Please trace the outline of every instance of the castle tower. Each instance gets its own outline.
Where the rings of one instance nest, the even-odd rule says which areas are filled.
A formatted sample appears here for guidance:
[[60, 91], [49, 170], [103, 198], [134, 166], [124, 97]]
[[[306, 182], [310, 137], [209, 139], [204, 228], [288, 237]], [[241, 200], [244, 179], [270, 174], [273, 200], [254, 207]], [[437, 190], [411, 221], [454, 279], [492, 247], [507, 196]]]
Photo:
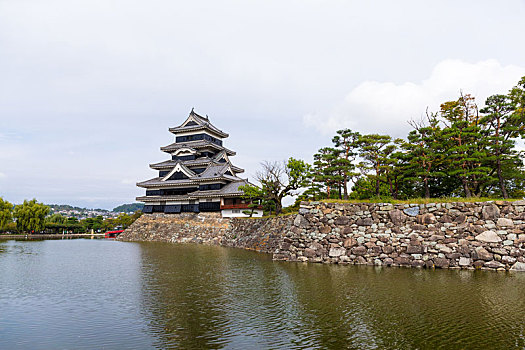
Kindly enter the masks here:
[[[137, 201], [145, 202], [144, 213], [170, 213], [177, 214], [183, 212], [221, 212], [223, 217], [230, 217], [247, 216], [242, 212], [248, 209], [249, 203], [240, 197], [244, 194], [238, 187], [248, 184], [248, 181], [237, 176], [245, 171], [233, 165], [230, 161], [230, 157], [235, 155], [235, 152], [224, 147], [223, 142], [229, 135], [211, 124], [208, 117], [202, 117], [192, 110], [187, 119], [179, 126], [168, 129], [175, 135], [175, 142], [160, 149], [170, 155], [171, 159], [160, 163], [150, 164], [151, 168], [158, 171], [158, 177], [136, 184], [146, 189], [146, 196], [137, 197]], [[262, 216], [262, 209], [257, 209], [253, 216]]]

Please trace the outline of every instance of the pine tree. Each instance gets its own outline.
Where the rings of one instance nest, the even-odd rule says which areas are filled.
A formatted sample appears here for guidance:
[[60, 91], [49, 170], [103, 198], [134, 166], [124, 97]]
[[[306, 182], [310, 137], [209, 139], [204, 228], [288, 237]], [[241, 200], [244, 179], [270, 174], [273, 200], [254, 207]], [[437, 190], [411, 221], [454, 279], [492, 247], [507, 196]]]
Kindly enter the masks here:
[[326, 147], [320, 149], [314, 156], [314, 165], [316, 173], [315, 177], [315, 181], [323, 185], [326, 191], [326, 197], [331, 198], [333, 188], [337, 187], [339, 193], [338, 194], [339, 198], [341, 198], [341, 186], [344, 179], [341, 169], [338, 165], [338, 161], [341, 151], [334, 148]]
[[456, 101], [445, 102], [441, 106], [441, 114], [446, 126], [442, 132], [442, 137], [443, 147], [446, 151], [447, 168], [449, 175], [456, 176], [461, 182], [465, 197], [479, 196], [484, 186], [494, 180], [489, 174], [490, 169], [487, 165], [488, 161], [487, 142], [486, 134], [482, 129], [480, 123], [480, 117], [473, 97], [469, 95], [463, 95]]
[[359, 146], [358, 141], [361, 135], [360, 134], [349, 129], [337, 130], [337, 135], [332, 139], [335, 149], [340, 150], [339, 156], [335, 161], [335, 165], [342, 177], [343, 196], [344, 200], [348, 199], [348, 182], [353, 178], [357, 177], [359, 174], [355, 172], [355, 168], [354, 162], [358, 154], [357, 150]]
[[361, 169], [371, 177], [375, 183], [375, 194], [378, 198], [380, 195], [380, 185], [383, 175], [388, 172], [389, 166], [389, 155], [397, 148], [391, 144], [392, 139], [389, 135], [369, 134], [367, 135], [363, 135], [358, 139], [359, 149], [359, 154], [364, 160], [361, 164]]
[[421, 184], [423, 191], [423, 195], [426, 199], [431, 197], [430, 185], [433, 180], [446, 174], [440, 171], [440, 166], [443, 160], [443, 150], [441, 142], [441, 128], [436, 114], [427, 114], [427, 120], [419, 122], [412, 121], [410, 123], [414, 129], [408, 135], [406, 142], [400, 142], [401, 148], [405, 150], [404, 159], [403, 176], [405, 181], [413, 181]]
[[488, 149], [490, 153], [489, 161], [492, 168], [490, 174], [496, 174], [498, 180], [498, 184], [503, 198], [509, 198], [505, 184], [505, 180], [521, 176], [520, 168], [524, 165], [515, 149], [515, 138], [519, 136], [520, 128], [523, 123], [514, 115], [515, 107], [510, 98], [505, 95], [493, 95], [486, 99], [486, 107], [480, 111], [485, 114], [481, 119], [482, 123], [486, 125], [486, 129], [488, 142]]

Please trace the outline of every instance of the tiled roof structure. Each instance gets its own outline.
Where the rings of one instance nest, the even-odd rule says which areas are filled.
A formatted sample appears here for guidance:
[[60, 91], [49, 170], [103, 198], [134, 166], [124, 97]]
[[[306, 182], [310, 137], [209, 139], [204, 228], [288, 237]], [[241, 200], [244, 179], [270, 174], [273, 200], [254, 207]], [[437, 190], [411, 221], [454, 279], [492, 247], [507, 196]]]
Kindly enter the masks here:
[[249, 183], [236, 175], [245, 171], [231, 164], [229, 157], [237, 154], [222, 145], [222, 139], [229, 135], [211, 124], [208, 117], [202, 117], [192, 110], [186, 120], [180, 126], [168, 129], [175, 135], [175, 142], [160, 149], [170, 155], [171, 159], [149, 165], [153, 169], [158, 171], [158, 176], [136, 184], [138, 186], [146, 189], [146, 195], [136, 199], [145, 203], [145, 212], [152, 211], [178, 212], [185, 211], [212, 211], [219, 210], [219, 200], [229, 197], [239, 197], [244, 193], [238, 188]]

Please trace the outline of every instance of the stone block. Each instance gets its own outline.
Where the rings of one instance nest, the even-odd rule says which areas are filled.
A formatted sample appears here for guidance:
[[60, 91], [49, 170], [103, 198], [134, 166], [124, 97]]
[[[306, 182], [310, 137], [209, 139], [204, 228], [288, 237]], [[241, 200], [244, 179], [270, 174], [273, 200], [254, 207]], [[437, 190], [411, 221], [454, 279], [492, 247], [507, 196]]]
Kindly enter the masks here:
[[350, 248], [357, 245], [358, 243], [356, 239], [352, 238], [348, 238], [344, 240], [343, 245], [346, 248]]
[[323, 245], [317, 242], [314, 242], [310, 244], [309, 248], [315, 250], [320, 250], [324, 249]]
[[450, 216], [445, 214], [446, 215], [441, 216], [438, 221], [441, 223], [451, 223], [453, 222]]
[[353, 233], [354, 231], [354, 229], [350, 226], [345, 226], [343, 229], [342, 234], [344, 235], [348, 235]]
[[346, 254], [346, 249], [344, 248], [338, 247], [340, 248], [331, 248], [329, 251], [328, 255], [331, 257], [338, 257]]
[[363, 265], [367, 263], [366, 259], [362, 256], [358, 256], [355, 261], [355, 263], [359, 265]]
[[441, 268], [445, 268], [449, 267], [450, 264], [448, 259], [444, 258], [435, 258], [433, 259], [435, 267]]
[[452, 252], [452, 249], [449, 247], [443, 244], [437, 244], [436, 247], [439, 251], [445, 254], [448, 254]]
[[303, 215], [299, 214], [298, 214], [294, 220], [294, 225], [297, 227], [303, 228], [307, 228], [309, 224], [308, 220], [305, 219]]
[[[391, 258], [386, 258], [383, 260], [383, 264], [389, 266], [393, 264], [393, 259]], [[524, 272], [525, 270], [525, 263], [524, 265]]]
[[382, 247], [383, 252], [386, 254], [391, 254], [394, 250], [394, 248], [390, 245], [386, 245]]
[[405, 222], [406, 220], [407, 219], [405, 214], [400, 210], [397, 209], [389, 211], [389, 216], [391, 220], [395, 225], [399, 225]]
[[337, 225], [342, 226], [348, 225], [349, 221], [349, 218], [345, 216], [340, 216], [334, 219], [334, 223]]
[[434, 214], [428, 213], [417, 216], [417, 220], [418, 224], [423, 225], [433, 224], [437, 222], [436, 218], [435, 218]]
[[332, 230], [331, 226], [327, 225], [323, 225], [320, 229], [319, 232], [323, 234], [327, 234], [331, 232]]
[[510, 257], [512, 256], [504, 255], [506, 256], [502, 256], [501, 261], [503, 263], [511, 265], [515, 263], [517, 259], [514, 257]]
[[373, 222], [372, 218], [361, 218], [357, 220], [356, 223], [359, 226], [370, 226], [374, 223]]
[[425, 262], [421, 260], [415, 260], [411, 262], [411, 266], [417, 268], [423, 268], [421, 267], [425, 266]]
[[514, 224], [512, 220], [507, 218], [498, 218], [497, 221], [497, 226], [504, 227], [510, 227], [514, 226]]
[[408, 245], [407, 248], [406, 252], [409, 254], [420, 254], [424, 253], [424, 247], [420, 245]]
[[404, 209], [403, 210], [404, 213], [409, 216], [416, 217], [419, 213], [419, 206], [413, 206], [415, 207], [411, 207]]
[[470, 266], [471, 262], [471, 259], [466, 257], [460, 257], [459, 262], [459, 266], [464, 267]]
[[489, 261], [493, 259], [493, 254], [487, 251], [485, 248], [481, 247], [477, 247], [471, 254], [472, 258], [476, 260], [482, 260]]
[[305, 256], [309, 258], [315, 258], [317, 255], [316, 251], [313, 249], [309, 248], [305, 248], [303, 252], [304, 256]]
[[485, 231], [475, 237], [475, 239], [481, 242], [488, 243], [497, 243], [502, 241], [502, 239], [498, 236], [496, 232], [488, 230], [489, 231]]
[[484, 265], [484, 267], [495, 269], [505, 267], [504, 264], [501, 263], [497, 261], [491, 260], [493, 261], [486, 262]]
[[394, 264], [402, 266], [410, 266], [411, 264], [410, 258], [406, 257], [402, 256], [404, 257], [399, 256], [401, 257], [396, 257], [394, 260]]
[[510, 271], [516, 271], [525, 272], [525, 262], [516, 262], [510, 269]]
[[454, 220], [455, 223], [460, 224], [464, 223], [466, 222], [466, 218], [467, 218], [465, 214], [462, 213], [462, 214], [457, 215], [455, 219]]
[[484, 220], [496, 220], [499, 218], [500, 214], [500, 209], [494, 204], [488, 204], [490, 205], [485, 205], [482, 210], [482, 216]]
[[351, 253], [357, 256], [361, 256], [366, 254], [367, 252], [367, 248], [363, 246], [359, 246], [352, 248]]

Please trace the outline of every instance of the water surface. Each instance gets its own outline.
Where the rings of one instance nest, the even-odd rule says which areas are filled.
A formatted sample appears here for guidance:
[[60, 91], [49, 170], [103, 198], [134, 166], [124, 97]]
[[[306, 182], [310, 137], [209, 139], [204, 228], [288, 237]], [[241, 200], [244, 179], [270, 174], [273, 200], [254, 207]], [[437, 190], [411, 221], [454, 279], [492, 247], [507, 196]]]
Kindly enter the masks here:
[[525, 274], [442, 270], [436, 271], [390, 268], [304, 264], [273, 262], [268, 255], [228, 248], [160, 243], [130, 243], [101, 240], [79, 240], [0, 241], [0, 349], [200, 349], [211, 348], [256, 349], [324, 348], [341, 349], [525, 349]]

